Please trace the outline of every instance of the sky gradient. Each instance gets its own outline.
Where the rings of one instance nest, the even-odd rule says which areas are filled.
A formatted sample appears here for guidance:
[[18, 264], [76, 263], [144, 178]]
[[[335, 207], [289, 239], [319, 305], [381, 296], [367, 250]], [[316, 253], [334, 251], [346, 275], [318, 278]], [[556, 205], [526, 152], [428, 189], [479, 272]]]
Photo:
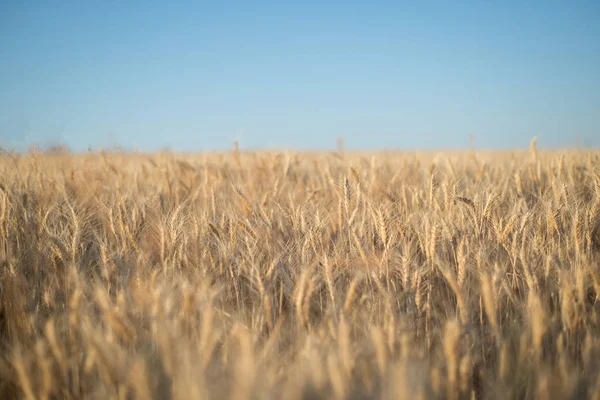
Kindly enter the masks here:
[[0, 2], [0, 147], [24, 150], [30, 145], [66, 144], [76, 151], [114, 145], [151, 151], [166, 147], [176, 150], [204, 151], [228, 149], [236, 137], [243, 149], [331, 149], [340, 135], [349, 149], [455, 149], [469, 146], [468, 134], [475, 134], [477, 148], [526, 148], [532, 136], [539, 136], [538, 147], [600, 146], [600, 1], [554, 2], [356, 2], [210, 2], [24, 1], [8, 0]]

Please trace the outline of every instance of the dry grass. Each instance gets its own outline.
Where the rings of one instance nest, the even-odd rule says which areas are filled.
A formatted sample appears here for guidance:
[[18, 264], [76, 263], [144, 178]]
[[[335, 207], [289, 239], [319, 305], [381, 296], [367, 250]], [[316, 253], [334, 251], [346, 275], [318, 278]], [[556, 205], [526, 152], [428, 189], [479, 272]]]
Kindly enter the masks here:
[[117, 154], [1, 156], [0, 165], [0, 397], [36, 399], [79, 398], [349, 399], [600, 398], [600, 160], [595, 152], [538, 152], [533, 141], [530, 153], [364, 154], [246, 154], [239, 151], [221, 155], [125, 155]]

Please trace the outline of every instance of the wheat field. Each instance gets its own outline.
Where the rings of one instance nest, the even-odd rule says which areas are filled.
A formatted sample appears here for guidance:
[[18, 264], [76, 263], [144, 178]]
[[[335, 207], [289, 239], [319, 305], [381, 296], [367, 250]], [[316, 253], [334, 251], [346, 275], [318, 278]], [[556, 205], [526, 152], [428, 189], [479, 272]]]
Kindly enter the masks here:
[[537, 151], [534, 144], [528, 152], [364, 153], [239, 152], [199, 155], [170, 153], [4, 154], [0, 156], [0, 392], [1, 398], [50, 399], [531, 399], [600, 398], [600, 152], [578, 150]]

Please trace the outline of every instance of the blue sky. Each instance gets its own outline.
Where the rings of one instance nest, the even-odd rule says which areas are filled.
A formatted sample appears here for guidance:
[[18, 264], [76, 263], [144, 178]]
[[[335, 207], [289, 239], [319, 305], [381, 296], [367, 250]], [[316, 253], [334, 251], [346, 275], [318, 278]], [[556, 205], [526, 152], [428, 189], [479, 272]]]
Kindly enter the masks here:
[[492, 2], [407, 2], [247, 2], [27, 1], [7, 0], [0, 2], [0, 146], [24, 150], [30, 144], [46, 145], [61, 142], [78, 151], [118, 144], [127, 148], [203, 151], [229, 148], [236, 137], [243, 148], [335, 149], [336, 137], [343, 136], [348, 149], [438, 149], [468, 147], [468, 134], [474, 133], [479, 148], [525, 148], [533, 135], [539, 136], [539, 147], [557, 147], [584, 144], [600, 146], [600, 1]]

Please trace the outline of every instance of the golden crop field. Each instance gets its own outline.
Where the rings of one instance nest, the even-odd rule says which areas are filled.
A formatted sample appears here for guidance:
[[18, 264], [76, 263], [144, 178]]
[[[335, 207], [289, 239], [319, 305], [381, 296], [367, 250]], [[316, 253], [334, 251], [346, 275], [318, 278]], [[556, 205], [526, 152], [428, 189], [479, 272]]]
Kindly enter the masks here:
[[600, 398], [600, 153], [589, 151], [535, 151], [518, 152], [362, 153], [231, 153], [199, 155], [167, 153], [145, 154], [5, 154], [0, 157], [0, 398], [41, 399], [511, 399]]

